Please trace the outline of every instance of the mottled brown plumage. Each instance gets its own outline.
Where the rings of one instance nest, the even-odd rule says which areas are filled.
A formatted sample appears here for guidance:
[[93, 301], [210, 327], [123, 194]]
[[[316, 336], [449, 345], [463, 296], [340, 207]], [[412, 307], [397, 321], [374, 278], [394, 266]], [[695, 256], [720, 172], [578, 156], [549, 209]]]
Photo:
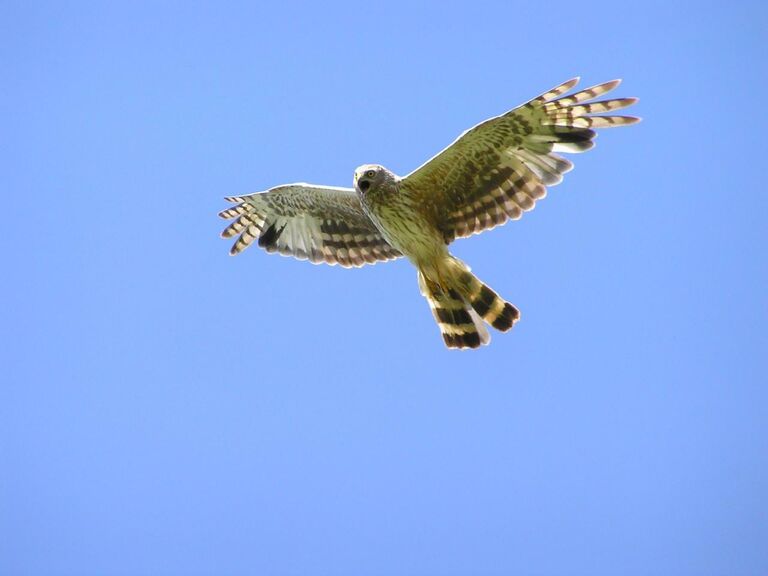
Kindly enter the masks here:
[[579, 81], [575, 78], [502, 115], [483, 122], [462, 134], [455, 142], [403, 179], [379, 165], [363, 165], [355, 171], [354, 189], [325, 187], [302, 184], [285, 185], [260, 193], [228, 199], [237, 205], [220, 213], [221, 217], [234, 220], [221, 235], [225, 237], [239, 236], [230, 253], [237, 254], [255, 241], [268, 251], [348, 267], [406, 256], [418, 269], [419, 288], [428, 301], [448, 348], [475, 348], [491, 341], [484, 322], [503, 332], [510, 329], [519, 318], [518, 310], [475, 277], [464, 263], [449, 254], [447, 247], [455, 238], [465, 237], [521, 217], [546, 195], [546, 186], [558, 184], [573, 165], [556, 152], [582, 152], [594, 146], [595, 128], [629, 125], [639, 120], [629, 116], [597, 116], [593, 114], [618, 110], [636, 103], [635, 97], [589, 102], [619, 85], [618, 79], [564, 96]]

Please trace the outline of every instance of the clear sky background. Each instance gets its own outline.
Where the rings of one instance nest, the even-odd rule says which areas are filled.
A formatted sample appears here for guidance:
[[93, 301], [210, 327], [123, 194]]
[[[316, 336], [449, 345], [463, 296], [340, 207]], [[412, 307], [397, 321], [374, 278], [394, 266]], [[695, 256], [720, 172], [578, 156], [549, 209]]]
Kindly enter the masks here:
[[[762, 2], [679, 3], [556, 2], [325, 4], [182, 2], [3, 2], [0, 6], [0, 187], [3, 192], [0, 439], [0, 575], [311, 574], [763, 575], [768, 573], [768, 287], [765, 164], [768, 21]], [[446, 351], [407, 260], [350, 270], [281, 258], [253, 249], [231, 259], [217, 212], [227, 206], [223, 198], [297, 181], [350, 186], [355, 166], [376, 161], [404, 175], [478, 121], [505, 111], [577, 74], [589, 85], [623, 76], [618, 96], [640, 96], [641, 125], [601, 133], [597, 148], [573, 159], [577, 168], [524, 219], [452, 246], [477, 274], [522, 310], [522, 320], [510, 334], [494, 334], [491, 346], [471, 353]]]

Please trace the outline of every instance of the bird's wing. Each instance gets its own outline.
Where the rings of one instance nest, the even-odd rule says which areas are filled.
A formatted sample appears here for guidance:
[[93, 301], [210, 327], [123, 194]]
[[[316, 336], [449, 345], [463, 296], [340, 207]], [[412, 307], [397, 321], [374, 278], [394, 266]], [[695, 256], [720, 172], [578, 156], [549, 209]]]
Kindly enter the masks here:
[[302, 183], [279, 186], [264, 192], [225, 199], [237, 205], [221, 212], [220, 217], [234, 220], [220, 235], [225, 238], [239, 236], [229, 252], [234, 256], [256, 241], [264, 250], [318, 263], [339, 264], [344, 267], [355, 267], [399, 257], [401, 253], [389, 245], [363, 211], [358, 198], [352, 189], [310, 185]]
[[448, 147], [403, 179], [402, 185], [419, 196], [425, 209], [430, 211], [446, 242], [486, 230], [521, 216], [523, 211], [531, 210], [537, 201], [546, 195], [546, 187], [560, 183], [563, 174], [572, 168], [572, 164], [554, 152], [582, 152], [591, 148], [596, 134], [593, 129], [634, 124], [639, 118], [624, 116], [597, 116], [592, 114], [617, 110], [635, 104], [637, 98], [626, 98], [592, 101], [619, 86], [619, 79], [567, 95], [562, 95], [578, 83], [577, 77], [502, 115], [485, 121], [465, 132]]

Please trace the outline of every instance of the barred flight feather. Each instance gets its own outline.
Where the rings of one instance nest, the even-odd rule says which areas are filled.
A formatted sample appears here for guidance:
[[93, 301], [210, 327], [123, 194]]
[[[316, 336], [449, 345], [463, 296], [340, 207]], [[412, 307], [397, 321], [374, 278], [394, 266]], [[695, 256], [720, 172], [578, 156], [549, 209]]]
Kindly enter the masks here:
[[387, 243], [381, 233], [363, 212], [356, 194], [350, 189], [295, 184], [274, 188], [266, 192], [226, 199], [238, 205], [224, 210], [218, 215], [225, 219], [235, 219], [220, 233], [225, 239], [238, 236], [230, 252], [234, 255], [240, 253], [255, 242], [267, 251], [319, 263], [338, 264], [344, 267], [358, 267], [366, 264], [400, 257], [400, 253]]
[[595, 129], [628, 125], [640, 120], [630, 116], [597, 116], [592, 114], [617, 110], [636, 104], [637, 98], [621, 98], [588, 102], [618, 87], [620, 80], [614, 80], [567, 95], [580, 79], [574, 78], [550, 90], [503, 115], [485, 121], [464, 133], [450, 146], [403, 179], [402, 185], [405, 189], [424, 196], [423, 203], [433, 209], [432, 217], [447, 243], [497, 226], [534, 208], [535, 202], [546, 195], [546, 186], [557, 185], [574, 165], [560, 156], [556, 152], [579, 153], [594, 147]]

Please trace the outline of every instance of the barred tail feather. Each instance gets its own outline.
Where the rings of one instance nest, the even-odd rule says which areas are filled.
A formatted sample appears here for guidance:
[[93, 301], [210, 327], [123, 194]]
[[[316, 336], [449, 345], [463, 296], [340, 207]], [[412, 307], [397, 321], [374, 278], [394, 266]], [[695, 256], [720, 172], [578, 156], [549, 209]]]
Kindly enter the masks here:
[[451, 288], [444, 288], [434, 281], [427, 279], [420, 270], [418, 276], [420, 290], [427, 300], [440, 330], [445, 344], [449, 348], [477, 348], [490, 342], [490, 335], [481, 318], [465, 301], [457, 291]]
[[514, 305], [504, 300], [496, 293], [486, 285], [481, 283], [478, 279], [479, 288], [470, 301], [470, 303], [475, 312], [496, 329], [503, 332], [508, 331], [518, 321], [520, 316], [519, 311]]
[[468, 266], [454, 257], [450, 257], [446, 262], [446, 269], [448, 276], [453, 278], [455, 288], [462, 297], [483, 320], [498, 330], [504, 332], [508, 331], [520, 318], [519, 310], [513, 305], [502, 298], [493, 290], [472, 274]]
[[459, 260], [450, 255], [438, 265], [436, 270], [430, 273], [438, 279], [433, 279], [420, 268], [419, 273], [419, 284], [421, 292], [427, 299], [440, 329], [446, 346], [450, 348], [475, 348], [490, 343], [490, 335], [485, 325], [487, 323], [499, 331], [506, 332], [520, 319], [520, 313], [515, 306], [501, 298], [498, 294], [472, 274], [467, 266]]

